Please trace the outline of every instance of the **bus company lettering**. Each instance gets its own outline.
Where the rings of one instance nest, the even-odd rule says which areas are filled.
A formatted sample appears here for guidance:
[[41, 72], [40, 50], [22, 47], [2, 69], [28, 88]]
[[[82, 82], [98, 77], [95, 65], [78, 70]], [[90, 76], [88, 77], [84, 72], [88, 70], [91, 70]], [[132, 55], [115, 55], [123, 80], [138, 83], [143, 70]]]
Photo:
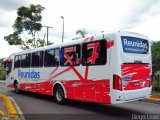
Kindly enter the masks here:
[[149, 50], [149, 44], [147, 40], [135, 37], [121, 36], [122, 41], [123, 51], [127, 53], [132, 53], [143, 54], [147, 54]]
[[18, 77], [25, 78], [35, 78], [39, 79], [40, 77], [40, 72], [35, 72], [34, 70], [30, 70], [26, 72], [25, 70], [25, 72], [20, 70], [18, 70]]
[[124, 45], [132, 47], [144, 48], [148, 48], [148, 47], [147, 43], [143, 43], [142, 41], [132, 41], [125, 39], [123, 39], [124, 43]]

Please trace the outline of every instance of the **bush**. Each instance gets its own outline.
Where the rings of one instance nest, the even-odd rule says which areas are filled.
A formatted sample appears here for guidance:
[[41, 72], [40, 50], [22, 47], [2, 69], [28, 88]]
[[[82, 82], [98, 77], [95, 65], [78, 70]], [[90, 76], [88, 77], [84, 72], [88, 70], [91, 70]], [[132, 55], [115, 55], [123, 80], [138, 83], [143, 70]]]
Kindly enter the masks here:
[[152, 80], [152, 90], [155, 91], [160, 91], [160, 86], [158, 80], [155, 79], [155, 76]]
[[5, 80], [6, 78], [6, 72], [4, 70], [0, 70], [0, 78], [1, 80]]

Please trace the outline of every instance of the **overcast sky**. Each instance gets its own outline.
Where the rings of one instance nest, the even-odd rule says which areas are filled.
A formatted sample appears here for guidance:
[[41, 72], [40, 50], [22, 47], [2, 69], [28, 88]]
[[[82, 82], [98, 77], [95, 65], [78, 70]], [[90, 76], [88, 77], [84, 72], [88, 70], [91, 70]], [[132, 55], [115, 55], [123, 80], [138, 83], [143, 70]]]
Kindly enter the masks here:
[[[16, 12], [18, 7], [25, 6], [29, 6], [29, 4], [40, 4], [45, 7], [45, 11], [43, 11], [42, 16], [43, 17], [42, 22], [43, 25], [48, 25], [52, 27], [49, 31], [49, 39], [56, 44], [61, 44], [62, 28], [62, 18], [59, 17], [64, 15], [65, 30], [64, 41], [66, 42], [70, 40], [75, 37], [75, 33], [77, 29], [85, 29], [88, 34], [91, 35], [100, 34], [102, 30], [106, 33], [122, 30], [123, 31], [128, 31], [140, 33], [148, 36], [150, 40], [160, 40], [160, 0], [0, 0], [0, 46], [1, 50], [0, 54], [0, 58], [9, 56], [10, 54], [21, 51], [18, 46], [9, 46], [7, 42], [4, 40], [4, 36], [11, 34], [13, 30], [12, 26], [17, 16]], [[46, 32], [46, 28], [43, 28], [40, 33], [40, 37], [43, 38], [43, 36]]]

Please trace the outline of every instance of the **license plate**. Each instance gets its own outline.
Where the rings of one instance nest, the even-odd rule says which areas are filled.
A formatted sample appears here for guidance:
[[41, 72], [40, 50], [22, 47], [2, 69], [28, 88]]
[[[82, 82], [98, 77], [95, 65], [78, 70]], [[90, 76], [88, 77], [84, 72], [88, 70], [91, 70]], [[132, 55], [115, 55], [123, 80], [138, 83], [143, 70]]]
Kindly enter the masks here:
[[141, 83], [139, 82], [134, 82], [134, 86], [140, 86]]

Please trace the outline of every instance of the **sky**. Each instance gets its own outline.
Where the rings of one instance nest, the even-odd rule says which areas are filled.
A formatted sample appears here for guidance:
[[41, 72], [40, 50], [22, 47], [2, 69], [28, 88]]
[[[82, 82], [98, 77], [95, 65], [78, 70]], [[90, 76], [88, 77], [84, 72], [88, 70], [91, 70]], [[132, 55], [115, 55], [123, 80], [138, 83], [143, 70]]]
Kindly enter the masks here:
[[[28, 6], [31, 4], [41, 4], [46, 9], [42, 13], [42, 25], [45, 26], [50, 26], [53, 28], [49, 29], [49, 40], [56, 44], [60, 44], [62, 40], [62, 30], [63, 20], [60, 16], [64, 16], [64, 42], [70, 41], [76, 37], [76, 31], [79, 29], [83, 29], [87, 32], [88, 36], [90, 35], [101, 34], [101, 31], [104, 31], [104, 33], [109, 33], [117, 31], [127, 31], [134, 32], [142, 34], [146, 36], [151, 40], [157, 41], [160, 40], [160, 0], [0, 0], [0, 47], [1, 51], [0, 54], [0, 58], [8, 57], [10, 54], [21, 51], [20, 46], [11, 46], [4, 40], [4, 36], [11, 34], [14, 31], [12, 27], [17, 16], [17, 8], [24, 6]], [[40, 31], [39, 36], [42, 39], [46, 33], [46, 29], [45, 27]], [[28, 36], [23, 36], [26, 37]]]

